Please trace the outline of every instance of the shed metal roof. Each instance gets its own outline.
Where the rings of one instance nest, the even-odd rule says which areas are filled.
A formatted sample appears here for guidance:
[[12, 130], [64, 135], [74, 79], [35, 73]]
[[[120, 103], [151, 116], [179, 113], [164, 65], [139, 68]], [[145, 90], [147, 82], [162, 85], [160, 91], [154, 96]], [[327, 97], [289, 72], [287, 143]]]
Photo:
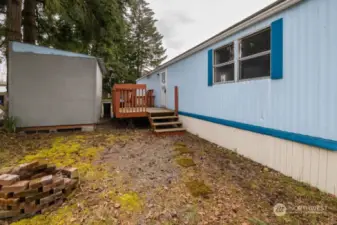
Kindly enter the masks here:
[[56, 55], [72, 57], [92, 58], [96, 58], [95, 57], [83, 54], [77, 53], [61, 50], [51, 48], [24, 43], [18, 42], [12, 42], [12, 51], [17, 52], [33, 53], [38, 54], [52, 55]]
[[78, 57], [85, 58], [96, 59], [99, 66], [103, 75], [107, 73], [107, 69], [105, 67], [103, 59], [88, 55], [67, 51], [56, 49], [30, 44], [18, 42], [11, 42], [11, 48], [13, 52], [32, 53], [36, 54], [49, 55], [54, 55], [70, 57]]

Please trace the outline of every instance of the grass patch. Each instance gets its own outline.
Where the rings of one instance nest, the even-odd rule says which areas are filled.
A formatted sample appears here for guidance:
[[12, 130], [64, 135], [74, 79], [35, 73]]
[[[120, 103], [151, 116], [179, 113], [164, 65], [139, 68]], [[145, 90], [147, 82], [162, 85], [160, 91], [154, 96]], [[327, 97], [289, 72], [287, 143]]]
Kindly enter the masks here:
[[178, 164], [183, 167], [188, 168], [186, 167], [191, 167], [196, 165], [194, 161], [192, 160], [194, 159], [188, 158], [177, 158], [176, 160], [177, 164]]
[[212, 193], [212, 190], [202, 181], [194, 180], [186, 183], [186, 185], [192, 195], [192, 196], [197, 197], [208, 197], [208, 195]]

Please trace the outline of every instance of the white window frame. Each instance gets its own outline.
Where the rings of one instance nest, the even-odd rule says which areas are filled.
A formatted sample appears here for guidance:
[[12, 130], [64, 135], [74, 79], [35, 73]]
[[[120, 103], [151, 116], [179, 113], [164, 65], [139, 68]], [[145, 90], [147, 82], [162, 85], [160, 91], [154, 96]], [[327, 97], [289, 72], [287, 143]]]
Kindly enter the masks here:
[[[236, 78], [235, 73], [235, 42], [233, 41], [231, 42], [226, 44], [219, 47], [215, 49], [213, 49], [213, 60], [212, 64], [213, 68], [213, 84], [220, 84], [231, 83], [235, 82]], [[219, 82], [215, 82], [215, 75], [216, 77], [215, 69], [221, 67], [229, 65], [230, 65], [233, 64], [234, 68], [234, 79], [230, 81]], [[216, 55], [216, 51], [222, 48], [224, 48], [229, 46], [232, 45], [233, 47], [233, 60], [224, 63], [216, 64], [215, 65]]]
[[271, 28], [270, 26], [260, 29], [260, 30], [243, 37], [238, 41], [240, 43], [238, 44], [239, 50], [239, 57], [237, 62], [238, 64], [238, 81], [243, 81], [261, 79], [267, 79], [271, 77], [271, 75], [252, 78], [241, 78], [241, 62], [251, 59], [252, 59], [264, 56], [269, 54], [270, 60], [270, 72], [271, 70], [271, 45], [269, 50], [261, 52], [251, 55], [243, 57], [242, 56], [242, 42], [243, 40], [256, 35], [265, 31], [269, 29], [271, 33]]

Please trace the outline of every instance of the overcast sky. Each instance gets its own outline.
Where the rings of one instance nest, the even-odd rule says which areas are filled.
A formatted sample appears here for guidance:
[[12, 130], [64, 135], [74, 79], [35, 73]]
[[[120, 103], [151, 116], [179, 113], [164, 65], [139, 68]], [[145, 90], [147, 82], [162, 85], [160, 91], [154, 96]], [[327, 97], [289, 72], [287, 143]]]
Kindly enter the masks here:
[[157, 24], [159, 31], [164, 37], [164, 45], [167, 49], [168, 60], [180, 54], [216, 34], [236, 23], [275, 1], [276, 0], [147, 0], [150, 4], [150, 6], [155, 13], [155, 16], [158, 21]]

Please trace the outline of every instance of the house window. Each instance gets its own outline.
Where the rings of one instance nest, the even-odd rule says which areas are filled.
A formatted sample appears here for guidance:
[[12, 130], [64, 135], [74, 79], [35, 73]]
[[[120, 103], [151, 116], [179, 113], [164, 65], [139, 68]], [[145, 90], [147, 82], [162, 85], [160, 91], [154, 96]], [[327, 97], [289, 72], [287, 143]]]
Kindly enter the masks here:
[[232, 42], [231, 44], [221, 47], [215, 50], [214, 51], [214, 62], [213, 66], [214, 70], [214, 83], [223, 83], [231, 81], [234, 81], [234, 45]]
[[271, 54], [270, 47], [271, 47], [270, 28], [268, 28], [252, 35], [241, 40], [240, 51], [241, 49], [241, 56], [239, 62], [240, 72], [239, 79], [250, 79], [264, 77], [270, 77], [270, 58]]

